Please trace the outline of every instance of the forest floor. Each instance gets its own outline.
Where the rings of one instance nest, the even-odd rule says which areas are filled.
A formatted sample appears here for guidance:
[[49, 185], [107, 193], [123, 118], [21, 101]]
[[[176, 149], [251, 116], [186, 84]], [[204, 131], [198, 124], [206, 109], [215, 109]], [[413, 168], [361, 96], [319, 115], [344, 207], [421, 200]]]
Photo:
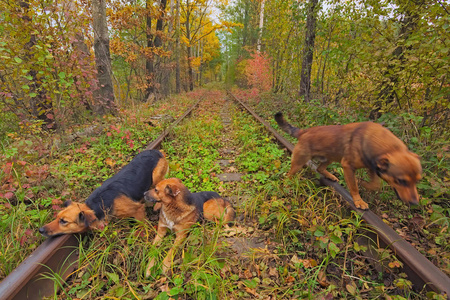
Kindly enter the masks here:
[[[204, 89], [133, 110], [123, 110], [120, 118], [107, 118], [97, 124], [85, 134], [79, 134], [79, 128], [56, 137], [30, 131], [10, 136], [7, 149], [1, 156], [3, 166], [0, 223], [2, 229], [0, 278], [5, 278], [43, 239], [36, 230], [51, 219], [66, 199], [83, 201], [96, 187], [116, 172], [200, 97], [204, 98], [190, 116], [176, 127], [161, 147], [170, 163], [169, 177], [179, 177], [191, 192], [212, 190], [231, 200], [237, 212], [235, 225], [228, 229], [208, 223], [195, 226], [174, 261], [170, 274], [163, 274], [160, 268], [155, 268], [150, 278], [145, 278], [146, 263], [152, 257], [162, 260], [174, 240], [170, 234], [158, 248], [152, 246], [157, 216], [149, 207], [149, 222], [140, 223], [118, 219], [99, 232], [91, 232], [81, 237], [79, 267], [55, 297], [61, 299], [369, 299], [445, 299], [436, 294], [415, 290], [405, 274], [401, 272], [401, 263], [389, 249], [379, 248], [380, 260], [375, 264], [363, 253], [367, 246], [357, 243], [368, 229], [358, 214], [349, 211], [334, 190], [318, 185], [318, 176], [306, 167], [294, 178], [285, 178], [291, 162], [289, 154], [276, 143], [268, 131], [227, 97], [223, 90]], [[435, 178], [450, 178], [449, 167], [438, 159], [448, 157], [444, 144], [422, 149], [428, 143], [416, 142], [399, 117], [391, 119], [387, 126], [423, 157], [425, 175], [419, 190], [422, 194], [421, 207], [410, 208], [395, 198], [394, 192], [386, 185], [378, 192], [361, 191], [372, 210], [446, 273], [450, 274], [449, 223], [450, 208], [446, 205], [448, 181]], [[312, 104], [308, 106], [292, 100], [248, 91], [235, 90], [236, 95], [247, 103], [276, 128], [272, 114], [281, 110], [291, 122], [301, 127], [325, 124], [354, 122], [363, 119], [361, 115], [338, 108]], [[341, 166], [334, 164], [328, 169], [343, 181]], [[440, 161], [438, 177], [434, 160]]]

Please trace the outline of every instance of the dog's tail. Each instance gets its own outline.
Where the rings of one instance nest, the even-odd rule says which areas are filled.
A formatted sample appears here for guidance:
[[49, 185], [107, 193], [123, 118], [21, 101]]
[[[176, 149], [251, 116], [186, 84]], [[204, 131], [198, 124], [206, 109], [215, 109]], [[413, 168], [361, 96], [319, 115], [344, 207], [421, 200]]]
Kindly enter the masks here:
[[277, 112], [274, 117], [276, 121], [282, 130], [286, 132], [292, 136], [296, 138], [298, 138], [301, 131], [299, 128], [293, 126], [286, 121], [283, 116], [281, 112]]

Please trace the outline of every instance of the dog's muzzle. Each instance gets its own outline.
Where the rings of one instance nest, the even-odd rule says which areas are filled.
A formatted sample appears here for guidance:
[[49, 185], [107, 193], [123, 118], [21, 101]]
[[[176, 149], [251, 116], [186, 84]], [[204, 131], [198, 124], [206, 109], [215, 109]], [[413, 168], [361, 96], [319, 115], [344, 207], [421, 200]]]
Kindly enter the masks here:
[[158, 202], [159, 202], [159, 201], [150, 195], [150, 191], [146, 191], [144, 194], [144, 198], [145, 202], [151, 203]]
[[399, 193], [398, 193], [397, 189], [393, 188], [393, 191], [394, 189], [396, 196], [397, 194], [397, 198], [405, 203], [409, 206], [414, 205], [419, 205], [419, 200], [414, 197], [410, 201], [406, 201], [400, 197]]
[[44, 227], [40, 227], [42, 228], [39, 228], [39, 233], [44, 236], [47, 237], [48, 237], [48, 235]]

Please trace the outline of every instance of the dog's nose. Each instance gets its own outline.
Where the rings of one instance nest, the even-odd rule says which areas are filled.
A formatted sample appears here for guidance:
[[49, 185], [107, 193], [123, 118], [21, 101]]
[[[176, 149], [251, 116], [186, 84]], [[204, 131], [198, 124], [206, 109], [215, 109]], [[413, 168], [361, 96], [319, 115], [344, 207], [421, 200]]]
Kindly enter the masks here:
[[45, 233], [45, 229], [46, 228], [43, 227], [39, 228], [39, 232], [40, 234], [44, 234]]
[[155, 202], [155, 199], [150, 195], [150, 191], [146, 191], [144, 194], [144, 200], [148, 202]]
[[408, 204], [411, 206], [412, 205], [419, 205], [419, 200], [416, 198], [412, 198], [409, 202]]

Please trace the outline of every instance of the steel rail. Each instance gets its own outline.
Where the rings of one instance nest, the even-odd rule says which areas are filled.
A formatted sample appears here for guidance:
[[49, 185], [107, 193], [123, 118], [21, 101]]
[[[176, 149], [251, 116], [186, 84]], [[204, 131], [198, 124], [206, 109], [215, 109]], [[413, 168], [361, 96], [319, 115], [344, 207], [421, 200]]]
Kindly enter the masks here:
[[[335, 189], [346, 201], [345, 202], [351, 209], [357, 212], [376, 234], [381, 241], [383, 247], [389, 246], [398, 257], [404, 264], [403, 270], [414, 285], [417, 291], [424, 288], [435, 291], [437, 293], [446, 294], [448, 299], [450, 299], [450, 278], [431, 262], [409, 243], [400, 236], [390, 227], [386, 224], [374, 213], [370, 210], [365, 211], [359, 209], [354, 205], [353, 200], [349, 192], [341, 185], [337, 182], [334, 182], [320, 175], [320, 182]], [[253, 117], [263, 124], [286, 149], [292, 153], [294, 145], [281, 135], [247, 105], [228, 91], [228, 95], [234, 100], [244, 107]]]
[[[81, 235], [76, 235], [65, 235], [48, 238], [16, 268], [6, 277], [0, 283], [0, 300], [35, 300], [54, 295], [58, 286], [54, 280], [57, 279], [65, 280], [77, 269], [79, 240]], [[193, 105], [181, 116], [159, 135], [156, 139], [147, 145], [146, 150], [159, 148], [161, 144], [173, 128], [181, 122], [186, 116], [190, 114], [203, 98], [203, 96]]]

